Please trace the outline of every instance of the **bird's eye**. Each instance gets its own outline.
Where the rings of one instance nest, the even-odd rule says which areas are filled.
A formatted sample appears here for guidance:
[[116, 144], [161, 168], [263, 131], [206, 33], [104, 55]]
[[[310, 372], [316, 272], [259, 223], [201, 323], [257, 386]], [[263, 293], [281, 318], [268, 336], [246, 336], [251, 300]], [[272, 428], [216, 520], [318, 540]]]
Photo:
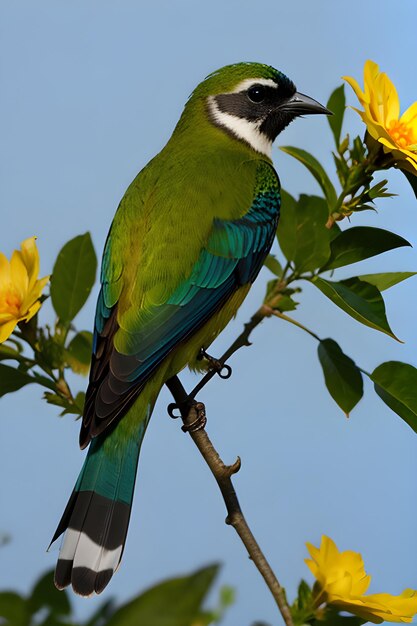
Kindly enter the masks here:
[[264, 86], [259, 84], [254, 85], [248, 89], [247, 94], [250, 100], [255, 103], [259, 103], [263, 101], [265, 99], [265, 95], [266, 95]]

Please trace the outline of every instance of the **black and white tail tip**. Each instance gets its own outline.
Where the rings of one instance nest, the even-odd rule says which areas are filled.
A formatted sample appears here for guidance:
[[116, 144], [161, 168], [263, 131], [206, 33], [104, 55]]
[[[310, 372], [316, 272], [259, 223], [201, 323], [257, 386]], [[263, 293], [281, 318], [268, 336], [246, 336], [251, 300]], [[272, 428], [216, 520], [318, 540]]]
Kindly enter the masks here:
[[61, 548], [55, 572], [55, 586], [61, 590], [70, 585], [77, 594], [87, 597], [102, 592], [107, 585], [120, 564], [127, 532], [131, 507], [122, 502], [112, 500], [90, 491], [73, 492], [52, 542], [65, 531], [65, 535]]

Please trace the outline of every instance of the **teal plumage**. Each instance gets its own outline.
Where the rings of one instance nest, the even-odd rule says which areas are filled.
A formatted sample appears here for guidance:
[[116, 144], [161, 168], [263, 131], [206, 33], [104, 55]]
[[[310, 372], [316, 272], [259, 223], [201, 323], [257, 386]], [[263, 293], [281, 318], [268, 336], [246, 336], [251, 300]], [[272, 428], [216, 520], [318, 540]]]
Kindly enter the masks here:
[[168, 144], [139, 174], [127, 190], [116, 213], [104, 250], [101, 273], [101, 287], [96, 310], [93, 355], [80, 438], [81, 447], [90, 446], [87, 458], [53, 540], [67, 530], [54, 577], [59, 589], [71, 583], [75, 591], [83, 595], [102, 592], [120, 562], [127, 531], [140, 446], [155, 402], [162, 385], [186, 366], [199, 369], [198, 356], [202, 347], [207, 348], [236, 312], [260, 270], [274, 239], [280, 208], [279, 180], [267, 150], [275, 137], [299, 112], [325, 112], [322, 106], [296, 92], [294, 85], [280, 72], [260, 64], [236, 64], [210, 75], [193, 93]]

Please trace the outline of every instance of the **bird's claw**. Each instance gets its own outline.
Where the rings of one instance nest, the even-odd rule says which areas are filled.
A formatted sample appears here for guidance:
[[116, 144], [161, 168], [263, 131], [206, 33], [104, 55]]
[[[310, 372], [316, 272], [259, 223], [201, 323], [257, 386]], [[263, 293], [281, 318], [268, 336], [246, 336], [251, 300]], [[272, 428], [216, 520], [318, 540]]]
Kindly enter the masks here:
[[180, 408], [178, 404], [176, 403], [170, 403], [167, 408], [167, 411], [170, 417], [174, 419], [180, 418], [181, 416], [181, 411], [179, 414], [175, 414], [175, 411], [180, 411]]
[[[184, 402], [180, 405], [176, 403], [170, 403], [167, 408], [168, 413], [172, 419], [176, 419], [189, 414], [192, 409], [194, 409], [196, 414], [195, 418], [191, 423], [185, 424], [181, 427], [184, 432], [195, 432], [204, 428], [207, 422], [205, 407], [203, 403], [194, 401], [190, 399], [188, 401]], [[176, 411], [180, 412], [177, 415]]]
[[193, 405], [196, 413], [196, 418], [192, 422], [188, 424], [184, 424], [181, 428], [185, 433], [188, 432], [192, 433], [205, 428], [207, 420], [204, 403], [198, 402]]
[[227, 379], [231, 377], [232, 373], [232, 369], [230, 365], [224, 364], [223, 363], [221, 370], [217, 372], [220, 378], [225, 379]]
[[208, 361], [210, 370], [214, 371], [218, 374], [220, 378], [225, 379], [230, 378], [232, 374], [232, 370], [231, 366], [225, 364], [220, 360], [213, 357], [206, 352], [204, 348], [201, 348], [199, 352], [198, 359], [201, 360], [204, 358]]

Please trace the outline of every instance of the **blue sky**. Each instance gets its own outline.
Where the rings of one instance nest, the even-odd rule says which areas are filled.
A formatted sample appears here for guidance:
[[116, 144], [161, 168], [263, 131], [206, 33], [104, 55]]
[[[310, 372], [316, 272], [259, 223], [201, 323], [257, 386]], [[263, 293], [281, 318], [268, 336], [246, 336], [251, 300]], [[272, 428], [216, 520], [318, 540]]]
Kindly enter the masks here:
[[[8, 255], [24, 238], [37, 234], [43, 274], [49, 273], [59, 249], [70, 238], [89, 229], [99, 255], [116, 206], [132, 178], [166, 142], [193, 87], [211, 71], [230, 62], [253, 60], [272, 64], [291, 77], [299, 89], [324, 103], [345, 73], [360, 78], [366, 58], [377, 61], [396, 83], [404, 109], [417, 98], [411, 66], [417, 51], [415, 25], [417, 9], [414, 0], [401, 0], [397, 3], [352, 0], [347, 5], [329, 0], [288, 2], [242, 0], [119, 2], [82, 0], [41, 2], [8, 0], [0, 4], [0, 119], [2, 143], [0, 158], [0, 249]], [[331, 535], [341, 548], [361, 551], [373, 579], [371, 590], [397, 593], [407, 586], [417, 588], [416, 490], [417, 440], [411, 429], [381, 403], [367, 382], [364, 399], [347, 421], [325, 391], [314, 340], [280, 320], [269, 320], [256, 330], [251, 348], [242, 351], [233, 361], [233, 377], [227, 382], [216, 380], [203, 392], [209, 416], [208, 432], [226, 462], [240, 455], [243, 463], [235, 482], [246, 516], [291, 599], [301, 576], [311, 579], [302, 559], [306, 556], [305, 541], [319, 542], [322, 532]], [[100, 599], [74, 599], [77, 615], [84, 618], [104, 599], [114, 595], [121, 601], [164, 577], [184, 573], [212, 561], [224, 562], [220, 581], [237, 587], [237, 602], [226, 618], [225, 626], [246, 625], [257, 619], [279, 623], [273, 602], [233, 531], [223, 523], [226, 512], [213, 480], [190, 440], [166, 414], [168, 394], [162, 393], [142, 448], [130, 533], [122, 567]], [[84, 458], [77, 447], [79, 425], [40, 400], [40, 390], [30, 387], [0, 401], [0, 455], [2, 468], [0, 529], [13, 535], [9, 545], [1, 549], [0, 586], [27, 590], [37, 576], [55, 563], [57, 552], [45, 552]], [[416, 364], [415, 283], [411, 280], [385, 293], [390, 324], [405, 345], [357, 324], [306, 286], [296, 318], [324, 337], [331, 336], [365, 369], [371, 371], [379, 362], [397, 359]], [[417, 215], [415, 199], [400, 173], [390, 173], [390, 189], [400, 196], [378, 203], [379, 213], [355, 216], [355, 223], [390, 228], [416, 245]], [[311, 151], [328, 167], [332, 165], [330, 132], [324, 117], [297, 120], [279, 139], [276, 145], [295, 145]], [[275, 147], [273, 155], [283, 186], [295, 194], [319, 191], [309, 174]], [[228, 346], [260, 302], [268, 275], [265, 269], [235, 320], [217, 341], [212, 351], [219, 354]], [[416, 251], [406, 248], [366, 262], [360, 273], [417, 269]], [[95, 293], [77, 319], [79, 328], [91, 328]], [[356, 114], [347, 112], [346, 131], [363, 132]], [[44, 322], [52, 318], [47, 304], [42, 313]], [[194, 378], [184, 372], [183, 381], [190, 388]], [[74, 377], [74, 387], [82, 388], [84, 380]], [[355, 99], [347, 88], [349, 103]]]

